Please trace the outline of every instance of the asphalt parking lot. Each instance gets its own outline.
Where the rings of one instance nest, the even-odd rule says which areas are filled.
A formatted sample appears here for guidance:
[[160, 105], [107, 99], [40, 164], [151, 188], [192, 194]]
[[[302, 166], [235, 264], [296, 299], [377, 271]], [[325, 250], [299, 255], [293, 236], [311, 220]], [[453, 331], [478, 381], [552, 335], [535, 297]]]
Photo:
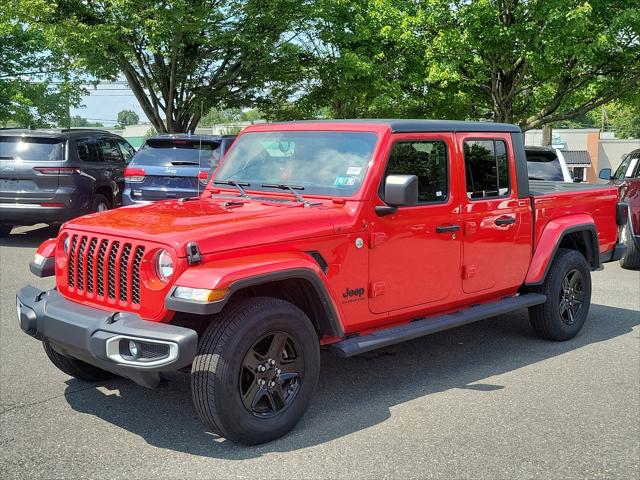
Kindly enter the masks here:
[[0, 400], [0, 473], [3, 478], [374, 478], [640, 478], [640, 273], [622, 270], [616, 262], [593, 274], [593, 303], [588, 321], [578, 338], [561, 344], [539, 340], [529, 327], [525, 311], [441, 333], [348, 361], [324, 351], [321, 380], [310, 410], [291, 434], [270, 444], [250, 448], [234, 445], [207, 432], [192, 408], [188, 374], [175, 373], [156, 390], [148, 390], [124, 380], [112, 380], [96, 386], [70, 378], [50, 364], [38, 342], [21, 333], [15, 317], [15, 291], [27, 283], [46, 289], [54, 285], [53, 279], [38, 279], [29, 273], [28, 263], [36, 246], [56, 231], [35, 227], [18, 229], [9, 237], [0, 239]]

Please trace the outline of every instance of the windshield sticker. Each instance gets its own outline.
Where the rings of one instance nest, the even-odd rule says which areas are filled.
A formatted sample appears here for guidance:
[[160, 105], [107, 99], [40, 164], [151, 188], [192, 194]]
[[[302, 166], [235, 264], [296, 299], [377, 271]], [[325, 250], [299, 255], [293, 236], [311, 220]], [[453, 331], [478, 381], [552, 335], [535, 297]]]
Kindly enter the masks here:
[[351, 186], [355, 185], [355, 181], [356, 179], [352, 177], [348, 177], [338, 176], [340, 177], [336, 177], [334, 185], [339, 186]]
[[360, 175], [362, 169], [363, 168], [359, 167], [352, 166], [347, 169], [347, 175]]

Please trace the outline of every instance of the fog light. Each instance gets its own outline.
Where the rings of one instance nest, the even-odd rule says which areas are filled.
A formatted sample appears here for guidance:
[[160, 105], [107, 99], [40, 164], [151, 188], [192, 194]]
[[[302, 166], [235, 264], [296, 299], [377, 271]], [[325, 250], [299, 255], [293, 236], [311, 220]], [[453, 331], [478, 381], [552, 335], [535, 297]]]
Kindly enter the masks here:
[[128, 344], [129, 351], [131, 355], [134, 359], [138, 358], [139, 353], [139, 349], [138, 345], [135, 341], [131, 340], [130, 340]]
[[228, 289], [206, 289], [177, 286], [173, 294], [174, 297], [177, 298], [201, 302], [211, 302], [219, 300], [225, 297], [228, 292]]

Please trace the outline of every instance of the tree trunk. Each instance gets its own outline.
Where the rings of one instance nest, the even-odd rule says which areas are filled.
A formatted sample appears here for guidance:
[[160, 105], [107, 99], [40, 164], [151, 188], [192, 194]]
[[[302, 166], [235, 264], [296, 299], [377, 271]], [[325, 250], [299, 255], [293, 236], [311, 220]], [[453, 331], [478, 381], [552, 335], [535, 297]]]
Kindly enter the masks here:
[[546, 124], [542, 126], [542, 145], [545, 146], [551, 146], [552, 144], [552, 128], [550, 124]]

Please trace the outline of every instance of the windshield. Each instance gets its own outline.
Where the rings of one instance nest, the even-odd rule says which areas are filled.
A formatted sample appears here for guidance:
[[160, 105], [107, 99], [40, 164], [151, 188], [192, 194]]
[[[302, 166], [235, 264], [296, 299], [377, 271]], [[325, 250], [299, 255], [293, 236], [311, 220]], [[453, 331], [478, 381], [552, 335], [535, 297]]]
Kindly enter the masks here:
[[535, 159], [527, 159], [528, 175], [530, 179], [538, 180], [559, 181], [564, 181], [564, 178], [561, 166], [558, 158], [557, 157], [553, 160], [549, 160], [545, 158]]
[[302, 194], [311, 194], [331, 196], [351, 196], [358, 190], [365, 176], [377, 139], [375, 133], [363, 132], [295, 131], [281, 132], [252, 132], [240, 136], [225, 158], [216, 175], [214, 182], [235, 182], [248, 184], [247, 189], [273, 191], [272, 188], [262, 186], [286, 184], [303, 190]]
[[9, 160], [59, 161], [64, 159], [64, 142], [59, 139], [24, 137], [0, 137], [0, 159]]
[[149, 166], [164, 166], [168, 164], [180, 165], [180, 164], [196, 166], [203, 168], [209, 168], [213, 165], [217, 165], [220, 158], [220, 143], [202, 142], [196, 142], [188, 140], [158, 140], [150, 139], [136, 154], [134, 160], [134, 165]]

